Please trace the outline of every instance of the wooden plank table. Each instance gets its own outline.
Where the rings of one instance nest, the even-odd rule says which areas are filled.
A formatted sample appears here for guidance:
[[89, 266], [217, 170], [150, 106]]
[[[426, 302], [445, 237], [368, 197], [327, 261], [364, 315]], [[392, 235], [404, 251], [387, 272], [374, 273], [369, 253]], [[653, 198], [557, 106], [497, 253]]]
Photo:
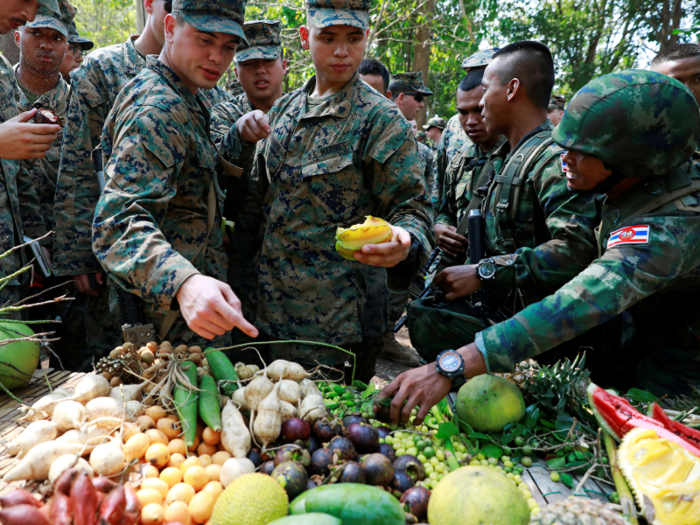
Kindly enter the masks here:
[[[85, 374], [47, 369], [39, 369], [33, 374], [33, 378], [27, 386], [13, 391], [14, 395], [25, 403], [31, 405], [52, 390], [59, 387], [70, 388]], [[22, 405], [3, 392], [0, 396], [0, 442], [5, 443], [10, 441], [20, 434], [29, 423], [17, 421], [22, 417], [23, 413], [18, 410]], [[23, 487], [31, 490], [39, 486], [39, 483], [21, 481], [8, 484], [0, 479], [0, 495], [15, 488]], [[3, 452], [0, 456], [0, 478], [20, 461]]]

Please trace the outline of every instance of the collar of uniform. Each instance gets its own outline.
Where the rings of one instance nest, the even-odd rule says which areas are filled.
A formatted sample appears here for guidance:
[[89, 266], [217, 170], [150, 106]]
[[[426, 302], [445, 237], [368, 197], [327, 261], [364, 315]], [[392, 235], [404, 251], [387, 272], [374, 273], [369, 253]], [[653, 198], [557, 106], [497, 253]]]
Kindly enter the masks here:
[[[357, 93], [356, 88], [362, 83], [356, 71], [352, 78], [335, 94], [328, 97], [320, 104], [301, 116], [302, 119], [309, 118], [327, 117], [346, 118], [350, 115], [354, 102]], [[306, 84], [303, 89], [307, 97], [313, 90], [316, 83], [315, 74]]]
[[493, 151], [492, 155], [506, 159], [516, 151], [532, 136], [542, 131], [550, 131], [554, 128], [548, 119], [521, 138], [516, 147], [511, 150], [510, 143], [503, 137], [503, 141], [501, 145], [497, 147]]
[[[66, 109], [61, 107], [61, 101], [67, 104], [67, 99], [70, 88], [69, 84], [63, 79], [62, 75], [59, 74], [59, 80], [55, 87], [43, 94], [39, 95], [33, 107], [42, 107], [50, 109], [55, 112], [62, 112]], [[20, 98], [20, 103], [18, 104], [22, 107], [26, 106], [25, 94], [20, 88], [17, 92]], [[19, 62], [13, 66], [16, 79], [16, 73], [19, 66]]]
[[134, 46], [134, 42], [138, 38], [137, 34], [129, 37], [125, 43], [124, 49], [124, 53], [125, 75], [134, 76], [142, 70], [146, 64], [146, 62]]
[[156, 72], [165, 80], [186, 103], [192, 110], [201, 111], [201, 106], [196, 95], [191, 92], [177, 74], [168, 66], [158, 59], [157, 55], [149, 55], [147, 58], [147, 68]]

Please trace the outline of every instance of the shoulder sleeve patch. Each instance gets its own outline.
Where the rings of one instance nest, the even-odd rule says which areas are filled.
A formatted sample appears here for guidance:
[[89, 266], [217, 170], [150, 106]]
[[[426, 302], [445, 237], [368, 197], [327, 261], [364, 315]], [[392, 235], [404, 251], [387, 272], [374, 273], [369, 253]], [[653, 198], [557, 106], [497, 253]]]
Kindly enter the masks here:
[[618, 229], [611, 234], [608, 240], [607, 249], [622, 245], [633, 245], [631, 244], [644, 245], [650, 243], [650, 225], [635, 225]]

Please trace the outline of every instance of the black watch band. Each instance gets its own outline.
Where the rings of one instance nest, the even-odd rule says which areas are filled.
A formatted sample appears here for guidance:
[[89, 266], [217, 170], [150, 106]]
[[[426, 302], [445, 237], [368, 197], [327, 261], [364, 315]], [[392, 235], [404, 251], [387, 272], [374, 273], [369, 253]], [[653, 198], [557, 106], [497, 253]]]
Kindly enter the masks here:
[[461, 386], [466, 382], [466, 378], [464, 376], [465, 368], [464, 361], [460, 354], [453, 350], [447, 350], [438, 354], [436, 361], [436, 372], [446, 377], [452, 382], [453, 389], [459, 388]]
[[476, 266], [476, 273], [485, 288], [494, 286], [496, 281], [497, 267], [495, 260], [492, 258], [484, 258]]

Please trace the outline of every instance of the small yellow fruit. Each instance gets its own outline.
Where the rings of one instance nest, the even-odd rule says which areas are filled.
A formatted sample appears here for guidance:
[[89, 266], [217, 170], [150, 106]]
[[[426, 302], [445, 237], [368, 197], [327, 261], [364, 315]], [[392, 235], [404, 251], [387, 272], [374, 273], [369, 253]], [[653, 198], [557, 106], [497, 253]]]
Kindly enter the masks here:
[[138, 433], [131, 437], [124, 446], [123, 449], [127, 462], [129, 462], [135, 459], [139, 459], [143, 458], [151, 443], [149, 438], [143, 433]]
[[218, 481], [211, 481], [206, 484], [202, 490], [202, 492], [206, 492], [212, 495], [217, 500], [219, 496], [223, 491], [224, 489], [222, 484]]
[[192, 486], [185, 483], [178, 483], [170, 489], [166, 498], [166, 503], [169, 504], [175, 501], [183, 501], [188, 504], [192, 498], [195, 494], [195, 490]]
[[141, 490], [148, 489], [154, 489], [161, 493], [163, 499], [166, 497], [170, 489], [170, 487], [167, 482], [159, 478], [148, 478], [142, 481]]
[[203, 442], [202, 441], [197, 448], [197, 452], [198, 456], [207, 455], [212, 455], [217, 452], [217, 448], [213, 445], [209, 445]]
[[145, 415], [150, 417], [156, 422], [161, 419], [167, 416], [167, 413], [163, 407], [156, 405], [150, 407], [145, 410]]
[[202, 438], [204, 443], [208, 445], [214, 446], [220, 443], [220, 433], [215, 431], [208, 427], [206, 427], [203, 432]]
[[163, 468], [168, 462], [170, 458], [170, 453], [166, 445], [161, 443], [157, 443], [150, 446], [147, 450], [145, 456], [146, 461], [150, 463], [158, 468]]
[[142, 432], [139, 426], [136, 423], [126, 422], [124, 424], [124, 440], [127, 441], [134, 436]]
[[187, 469], [184, 474], [183, 479], [184, 482], [192, 486], [196, 491], [200, 491], [210, 480], [208, 475], [206, 471], [203, 467], [194, 465]]
[[181, 433], [179, 422], [175, 419], [171, 417], [166, 417], [158, 420], [157, 425], [157, 429], [164, 433], [169, 439], [173, 439], [178, 437]]
[[220, 473], [222, 469], [221, 465], [212, 464], [204, 468], [210, 481], [219, 481], [220, 477]]
[[[153, 503], [161, 505], [163, 501], [163, 497], [160, 491], [153, 488], [142, 488], [135, 494], [143, 506]], [[147, 478], [153, 480], [158, 478]]]
[[159, 469], [152, 465], [148, 465], [145, 469], [143, 473], [144, 477], [147, 478], [158, 478], [159, 476]]
[[141, 514], [141, 521], [140, 519], [142, 525], [162, 525], [165, 521], [165, 512], [161, 504], [152, 503], [143, 507]]
[[215, 504], [215, 498], [210, 494], [206, 492], [200, 492], [193, 497], [188, 506], [192, 520], [198, 524], [203, 524], [210, 518]]
[[168, 465], [168, 467], [172, 467], [180, 469], [181, 467], [184, 463], [186, 459], [185, 456], [179, 453], [176, 453], [171, 455]]
[[194, 456], [187, 458], [180, 467], [183, 474], [183, 476], [190, 467], [196, 466], [200, 467], [202, 466], [201, 462], [198, 457]]
[[213, 463], [211, 456], [207, 454], [202, 454], [204, 455], [199, 455], [199, 457], [201, 464], [205, 468]]
[[154, 341], [150, 341], [144, 346], [150, 350], [155, 353], [157, 351], [158, 347], [158, 343]]
[[187, 451], [187, 448], [184, 440], [176, 438], [171, 440], [167, 445], [169, 450], [171, 454], [178, 453], [186, 455]]
[[167, 506], [165, 513], [165, 520], [167, 523], [176, 522], [186, 525], [191, 525], [191, 516], [188, 508], [188, 504], [182, 501], [176, 501]]
[[168, 437], [161, 431], [154, 428], [148, 430], [146, 430], [145, 433], [149, 438], [152, 444], [161, 443], [159, 444], [167, 445], [169, 441]]
[[233, 457], [229, 452], [225, 451], [219, 451], [212, 455], [212, 460], [214, 464], [223, 465], [227, 460], [232, 458]]
[[142, 415], [137, 418], [136, 423], [140, 426], [141, 431], [145, 432], [148, 430], [156, 428], [156, 422], [150, 417], [146, 415]]
[[[173, 486], [182, 481], [182, 474], [179, 468], [173, 467], [166, 467], [160, 474], [159, 478], [166, 483], [169, 487], [173, 487]], [[172, 455], [171, 458], [172, 461]]]

